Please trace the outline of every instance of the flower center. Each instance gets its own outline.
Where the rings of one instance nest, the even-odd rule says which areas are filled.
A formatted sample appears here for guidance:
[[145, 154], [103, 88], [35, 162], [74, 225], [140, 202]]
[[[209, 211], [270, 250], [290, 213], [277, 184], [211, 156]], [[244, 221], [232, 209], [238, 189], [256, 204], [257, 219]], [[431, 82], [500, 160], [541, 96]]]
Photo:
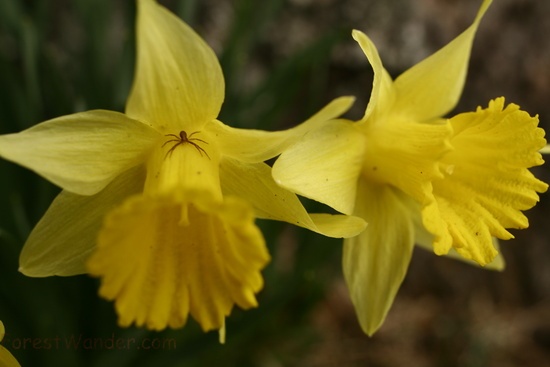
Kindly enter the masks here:
[[172, 153], [177, 147], [181, 145], [188, 144], [195, 147], [202, 157], [203, 153], [210, 159], [208, 153], [198, 144], [201, 143], [208, 144], [207, 142], [201, 139], [194, 137], [193, 136], [201, 132], [199, 131], [192, 132], [189, 136], [183, 129], [178, 135], [172, 134], [166, 134], [165, 136], [173, 138], [164, 143], [162, 146], [163, 147], [171, 143], [173, 144], [166, 154], [166, 157], [172, 154]]
[[144, 190], [145, 195], [158, 196], [180, 196], [190, 191], [208, 192], [215, 200], [221, 200], [222, 196], [219, 178], [219, 164], [220, 156], [219, 151], [208, 133], [201, 131], [195, 131], [188, 134], [183, 129], [177, 134], [166, 134], [167, 139], [152, 152], [147, 163], [147, 175]]

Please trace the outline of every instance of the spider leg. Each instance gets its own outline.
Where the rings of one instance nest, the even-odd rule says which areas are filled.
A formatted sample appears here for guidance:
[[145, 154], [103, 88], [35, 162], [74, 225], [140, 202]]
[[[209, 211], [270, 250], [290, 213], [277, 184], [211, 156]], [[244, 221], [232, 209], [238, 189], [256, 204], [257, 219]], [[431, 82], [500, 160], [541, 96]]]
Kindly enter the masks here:
[[210, 159], [208, 153], [201, 147], [193, 141], [197, 141], [205, 144], [209, 143], [199, 138], [191, 138], [194, 134], [200, 133], [200, 131], [196, 131], [187, 136], [183, 130], [179, 136], [172, 134], [166, 134], [165, 136], [174, 138], [167, 141], [162, 144], [162, 147], [166, 146], [166, 144], [170, 143], [174, 143], [172, 147], [168, 150], [165, 156], [165, 159], [172, 154], [175, 149], [180, 145], [188, 143], [195, 147], [201, 156], [204, 154]]
[[[207, 152], [201, 147], [197, 144], [191, 141], [187, 141], [196, 148], [199, 152], [202, 157], [202, 153], [204, 153], [208, 158], [210, 161], [210, 158]], [[195, 138], [194, 140], [196, 140]]]
[[197, 138], [191, 138], [193, 139], [188, 139], [188, 141], [192, 141], [191, 140], [195, 141], [199, 141], [203, 143], [207, 144], [209, 143], [201, 139]]
[[[183, 141], [178, 141], [169, 149], [164, 158], [165, 159], [170, 155], [172, 154], [176, 147], [180, 146], [179, 145], [183, 144]], [[171, 140], [174, 141], [176, 140]]]
[[[180, 139], [171, 139], [173, 140], [169, 140], [165, 142], [162, 146], [163, 147], [167, 144], [171, 142], [183, 143], [182, 142]], [[173, 135], [172, 133], [171, 135]]]

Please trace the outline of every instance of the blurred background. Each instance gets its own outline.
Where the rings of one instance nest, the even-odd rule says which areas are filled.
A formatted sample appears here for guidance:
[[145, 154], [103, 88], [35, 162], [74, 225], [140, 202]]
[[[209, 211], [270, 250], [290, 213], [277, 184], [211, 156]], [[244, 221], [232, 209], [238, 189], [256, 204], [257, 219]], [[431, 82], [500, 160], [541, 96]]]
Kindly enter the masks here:
[[[341, 274], [341, 243], [285, 224], [260, 221], [274, 260], [263, 273], [267, 284], [259, 296], [260, 308], [248, 311], [235, 310], [227, 322], [227, 344], [219, 346], [217, 333], [204, 334], [193, 320], [184, 329], [152, 332], [139, 328], [118, 328], [112, 304], [97, 297], [98, 281], [87, 276], [34, 279], [18, 274], [18, 256], [27, 236], [59, 190], [35, 174], [0, 159], [0, 318], [8, 329], [4, 344], [24, 366], [294, 366], [374, 366], [509, 367], [550, 365], [550, 255], [548, 221], [550, 210], [549, 194], [542, 195], [540, 204], [527, 213], [531, 224], [527, 230], [513, 232], [517, 239], [501, 244], [508, 268], [498, 274], [416, 249], [407, 276], [383, 327], [370, 339], [360, 329]], [[226, 98], [220, 119], [231, 126], [276, 130], [298, 124], [338, 95], [354, 95], [358, 98], [347, 118], [361, 118], [371, 90], [372, 70], [351, 34], [351, 29], [361, 29], [375, 41], [387, 70], [394, 77], [452, 40], [473, 21], [481, 0], [201, 0], [159, 0], [195, 28], [218, 53], [226, 79]], [[0, 134], [17, 132], [44, 120], [78, 111], [97, 108], [122, 111], [132, 81], [135, 56], [135, 1], [85, 0], [1, 0], [0, 5]], [[550, 2], [537, 0], [495, 0], [482, 22], [474, 44], [468, 78], [461, 101], [453, 113], [470, 111], [500, 95], [532, 114], [539, 114], [542, 128], [550, 129]], [[150, 340], [149, 349], [93, 347], [93, 339]], [[537, 176], [550, 182], [550, 169], [543, 167], [534, 170]], [[78, 348], [66, 344], [69, 338], [81, 341]]]

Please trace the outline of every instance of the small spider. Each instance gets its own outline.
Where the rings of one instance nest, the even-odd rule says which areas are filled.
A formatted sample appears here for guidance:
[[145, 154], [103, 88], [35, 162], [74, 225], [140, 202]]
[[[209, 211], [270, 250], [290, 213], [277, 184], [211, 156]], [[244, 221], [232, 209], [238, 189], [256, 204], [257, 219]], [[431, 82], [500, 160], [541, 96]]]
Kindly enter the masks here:
[[163, 147], [167, 144], [173, 142], [175, 143], [168, 151], [165, 156], [165, 160], [168, 155], [171, 155], [175, 148], [186, 143], [189, 143], [197, 149], [201, 156], [204, 154], [210, 159], [210, 158], [207, 152], [194, 141], [196, 141], [208, 144], [207, 142], [201, 139], [197, 138], [191, 138], [196, 134], [201, 131], [196, 131], [192, 133], [188, 136], [186, 132], [182, 130], [178, 136], [174, 134], [166, 134], [165, 136], [172, 137], [176, 139], [167, 140], [162, 146]]

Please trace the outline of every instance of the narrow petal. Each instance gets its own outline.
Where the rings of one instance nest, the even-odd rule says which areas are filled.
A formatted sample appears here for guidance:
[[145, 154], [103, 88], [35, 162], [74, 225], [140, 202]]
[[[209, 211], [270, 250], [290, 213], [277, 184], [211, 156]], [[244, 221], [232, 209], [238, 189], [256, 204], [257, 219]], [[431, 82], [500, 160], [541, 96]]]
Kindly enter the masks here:
[[141, 192], [144, 180], [143, 167], [136, 167], [122, 174], [96, 195], [90, 196], [83, 196], [64, 191], [60, 193], [50, 206], [48, 210], [32, 231], [23, 248], [20, 257], [20, 271], [27, 276], [42, 277], [57, 275], [62, 276], [68, 276], [86, 273], [85, 263], [96, 245], [96, 239], [104, 219], [104, 215], [131, 195]]
[[224, 98], [224, 81], [222, 71], [216, 56], [213, 51], [191, 28], [169, 11], [152, 0], [138, 0], [137, 38], [137, 64], [133, 88], [126, 107], [126, 113], [131, 117], [148, 122], [160, 131], [200, 130], [205, 123], [217, 117]]
[[46, 121], [19, 133], [0, 136], [0, 156], [34, 171], [65, 190], [82, 195], [93, 195], [101, 190], [119, 174], [143, 162], [147, 154], [159, 136], [154, 130], [142, 123], [115, 112], [98, 110], [73, 114]]
[[[190, 193], [187, 203], [141, 196], [132, 197], [108, 215], [99, 236], [97, 251], [93, 254], [88, 263], [90, 273], [101, 278], [100, 295], [110, 300], [114, 300], [121, 327], [133, 324], [159, 330], [167, 327], [178, 328], [185, 324], [190, 313], [204, 330], [221, 329], [234, 304], [246, 309], [257, 306], [255, 295], [263, 286], [263, 280], [260, 272], [269, 261], [269, 256], [261, 233], [254, 223], [253, 209], [241, 200], [229, 198], [222, 204], [217, 204], [197, 193]], [[182, 221], [182, 212], [186, 212], [186, 220]]]
[[366, 220], [369, 224], [368, 228], [358, 236], [344, 240], [343, 270], [349, 290], [361, 327], [366, 334], [371, 335], [376, 332], [383, 322], [392, 304], [398, 290], [405, 276], [411, 258], [414, 245], [414, 239], [412, 215], [412, 206], [411, 199], [394, 189], [386, 185], [372, 184], [365, 180], [360, 180], [358, 191], [355, 214]]
[[455, 107], [461, 94], [465, 80], [473, 39], [481, 19], [493, 0], [484, 0], [473, 24], [460, 35], [440, 50], [400, 75], [395, 81], [394, 85], [397, 96], [394, 107], [395, 113], [404, 115], [411, 119], [418, 121], [424, 121], [442, 116]]
[[364, 158], [365, 138], [350, 121], [341, 120], [332, 122], [321, 128], [306, 134], [303, 139], [283, 152], [273, 166], [272, 173], [273, 177], [278, 184], [293, 192], [328, 205], [340, 212], [351, 215], [355, 202], [357, 180], [360, 174]]
[[[527, 228], [528, 221], [521, 211], [530, 209], [539, 201], [538, 193], [546, 192], [548, 185], [534, 177], [527, 169], [544, 163], [538, 150], [545, 146], [544, 131], [537, 127], [539, 118], [530, 116], [513, 104], [504, 107], [504, 97], [490, 102], [487, 109], [478, 108], [476, 112], [460, 114], [450, 119], [455, 133], [451, 141], [456, 150], [445, 156], [441, 162], [446, 172], [445, 179], [433, 181], [433, 191], [436, 201], [424, 210], [423, 214], [425, 227], [435, 236], [434, 247], [436, 254], [446, 254], [452, 246], [463, 256], [484, 265], [490, 263], [497, 254], [492, 242], [492, 237], [503, 239], [514, 238], [505, 228]], [[443, 218], [443, 224], [434, 225], [433, 217]]]
[[371, 118], [375, 119], [380, 117], [380, 114], [385, 113], [391, 109], [395, 99], [395, 94], [392, 80], [389, 74], [383, 66], [377, 50], [373, 42], [363, 33], [355, 29], [352, 33], [353, 38], [358, 42], [371, 65], [374, 73], [373, 85], [371, 95], [363, 120], [364, 121]]
[[216, 136], [216, 139], [224, 155], [241, 161], [253, 163], [262, 162], [272, 158], [278, 155], [287, 147], [293, 144], [309, 131], [316, 129], [331, 120], [339, 116], [344, 113], [350, 108], [354, 101], [354, 97], [341, 97], [334, 100], [310, 118], [296, 127], [282, 131], [271, 132], [259, 130], [232, 128], [216, 120], [206, 126], [207, 131], [212, 135]]
[[271, 175], [271, 168], [263, 163], [243, 163], [226, 157], [222, 162], [220, 169], [220, 175], [223, 193], [245, 198], [252, 204], [258, 217], [266, 219], [285, 221], [327, 236], [338, 238], [354, 236], [361, 232], [367, 226], [361, 218], [349, 216], [321, 214], [313, 215], [308, 214], [296, 195], [284, 189], [276, 184]]

